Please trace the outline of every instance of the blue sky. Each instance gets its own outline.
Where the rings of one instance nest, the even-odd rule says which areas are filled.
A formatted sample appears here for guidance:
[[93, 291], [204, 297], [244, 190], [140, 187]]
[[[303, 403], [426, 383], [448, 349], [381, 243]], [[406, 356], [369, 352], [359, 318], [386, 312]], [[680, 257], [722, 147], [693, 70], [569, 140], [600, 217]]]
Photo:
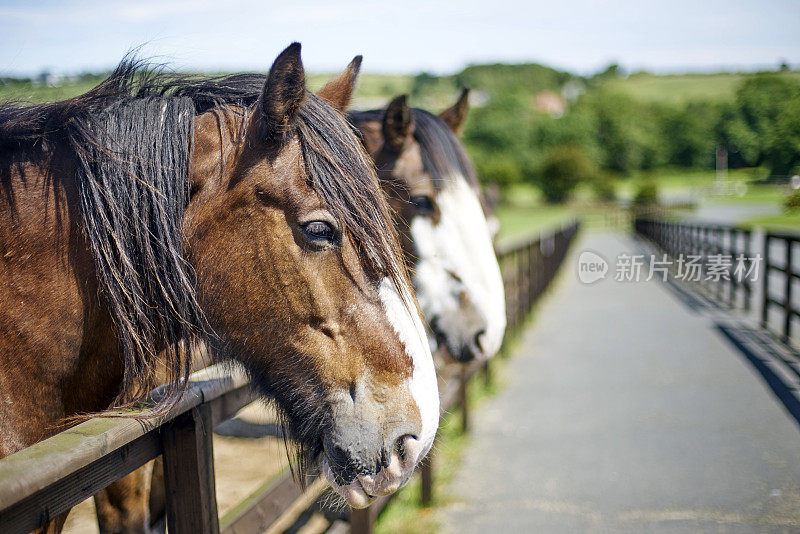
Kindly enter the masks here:
[[364, 69], [373, 72], [456, 72], [469, 63], [497, 61], [534, 61], [583, 73], [593, 73], [613, 61], [633, 70], [642, 68], [662, 72], [772, 67], [782, 59], [800, 67], [800, 2], [796, 0], [672, 0], [665, 2], [642, 0], [560, 0], [541, 2], [502, 0], [464, 0], [444, 3], [424, 1], [369, 2], [362, 0], [313, 1], [201, 0], [82, 0], [73, 2], [0, 0], [0, 74], [31, 74], [47, 69], [57, 72], [97, 71], [113, 66], [126, 51], [145, 42], [144, 52], [183, 70], [265, 70], [282, 48], [295, 39], [303, 43], [304, 63], [309, 70], [325, 73], [341, 69], [357, 52], [365, 55]]

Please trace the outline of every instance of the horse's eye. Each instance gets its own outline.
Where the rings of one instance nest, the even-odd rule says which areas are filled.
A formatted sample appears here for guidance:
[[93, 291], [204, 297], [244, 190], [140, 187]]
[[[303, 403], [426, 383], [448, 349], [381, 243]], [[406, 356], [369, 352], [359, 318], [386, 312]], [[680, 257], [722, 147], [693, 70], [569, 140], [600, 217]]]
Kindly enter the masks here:
[[432, 198], [426, 195], [420, 195], [416, 196], [412, 196], [410, 200], [411, 203], [418, 212], [422, 214], [433, 214], [435, 211], [435, 207], [434, 202]]
[[325, 221], [311, 221], [300, 226], [305, 235], [311, 242], [319, 244], [338, 244], [338, 233], [334, 227], [329, 223]]

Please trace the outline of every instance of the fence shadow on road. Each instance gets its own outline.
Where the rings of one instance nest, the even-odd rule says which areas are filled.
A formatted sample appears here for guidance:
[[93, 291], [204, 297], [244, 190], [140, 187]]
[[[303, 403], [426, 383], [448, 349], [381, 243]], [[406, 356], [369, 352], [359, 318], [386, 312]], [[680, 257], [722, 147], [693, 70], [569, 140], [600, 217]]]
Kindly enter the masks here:
[[735, 346], [748, 362], [760, 375], [800, 428], [800, 400], [798, 393], [800, 386], [800, 360], [797, 355], [769, 333], [760, 328], [736, 322], [727, 323], [718, 321], [716, 327], [723, 336]]
[[[671, 275], [661, 284], [674, 297], [694, 314], [707, 316], [714, 328], [730, 343], [734, 346], [744, 359], [760, 376], [796, 423], [800, 430], [800, 356], [773, 334], [750, 321], [736, 317], [730, 307], [721, 304], [705, 293], [705, 288], [676, 280]], [[637, 252], [643, 254], [647, 260], [649, 254], [658, 251], [640, 238], [636, 238]]]
[[[761, 247], [761, 257], [765, 264], [758, 288], [754, 278], [736, 279], [733, 268], [729, 267], [725, 277], [708, 277], [709, 270], [700, 271], [702, 283], [688, 283], [668, 276], [664, 286], [690, 310], [703, 317], [743, 356], [745, 360], [760, 376], [800, 428], [800, 352], [792, 345], [791, 331], [792, 319], [800, 316], [792, 298], [793, 281], [800, 275], [792, 266], [794, 244], [800, 243], [800, 235], [767, 233]], [[676, 222], [671, 220], [637, 217], [634, 223], [636, 243], [646, 259], [653, 252], [674, 258], [688, 255], [708, 260], [715, 254], [724, 254], [732, 258], [745, 257], [747, 269], [759, 265], [754, 252], [758, 247], [758, 240], [754, 238], [754, 233], [737, 227]], [[783, 311], [782, 328], [770, 327], [768, 312], [771, 305]], [[783, 293], [777, 297], [769, 293], [770, 275], [783, 274], [783, 279], [779, 280]], [[753, 302], [759, 295], [761, 303], [760, 324], [755, 318]], [[770, 258], [775, 255], [784, 256], [784, 264], [775, 265]], [[778, 246], [777, 252], [771, 246], [771, 240]]]

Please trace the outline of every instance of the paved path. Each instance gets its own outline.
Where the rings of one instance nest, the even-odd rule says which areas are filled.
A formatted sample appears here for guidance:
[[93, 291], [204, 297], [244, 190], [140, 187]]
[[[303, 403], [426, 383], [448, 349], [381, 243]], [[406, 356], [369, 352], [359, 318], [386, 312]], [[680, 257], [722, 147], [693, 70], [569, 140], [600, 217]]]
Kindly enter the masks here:
[[620, 283], [608, 279], [588, 287], [577, 282], [576, 254], [587, 248], [602, 254], [613, 263], [618, 253], [638, 250], [630, 238], [608, 234], [586, 234], [576, 243], [553, 292], [545, 300], [519, 351], [505, 364], [506, 387], [474, 413], [473, 436], [451, 487], [451, 503], [441, 515], [445, 533], [477, 532], [800, 532], [800, 434], [798, 427], [747, 360], [715, 328], [710, 318], [689, 309], [667, 285], [656, 282]]

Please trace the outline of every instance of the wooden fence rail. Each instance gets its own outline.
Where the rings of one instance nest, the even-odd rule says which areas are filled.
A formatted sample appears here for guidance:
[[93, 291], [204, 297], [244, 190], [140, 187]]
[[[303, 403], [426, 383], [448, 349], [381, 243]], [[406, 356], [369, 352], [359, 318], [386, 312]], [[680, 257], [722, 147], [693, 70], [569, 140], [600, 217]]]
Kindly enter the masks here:
[[[87, 421], [0, 460], [0, 533], [24, 533], [44, 525], [108, 485], [163, 454], [169, 529], [170, 534], [243, 533], [261, 532], [276, 525], [291, 509], [298, 514], [313, 504], [326, 485], [321, 480], [307, 479], [304, 491], [287, 471], [220, 520], [217, 513], [211, 432], [215, 425], [231, 417], [256, 398], [245, 376], [233, 374], [216, 365], [193, 374], [187, 392], [167, 415], [154, 420], [100, 417]], [[579, 226], [574, 222], [553, 232], [498, 246], [497, 253], [506, 288], [508, 337], [516, 335], [533, 305], [555, 275]], [[463, 428], [468, 428], [467, 383], [480, 370], [489, 371], [485, 361], [463, 366], [453, 366], [441, 376], [441, 403], [443, 411], [462, 406]], [[382, 498], [367, 509], [352, 512], [349, 524], [337, 523], [332, 530], [347, 530], [357, 533], [371, 532], [375, 518], [390, 498]], [[423, 502], [431, 502], [435, 483], [431, 456], [421, 468]]]
[[[796, 257], [800, 247], [800, 234], [765, 232], [760, 253], [755, 257], [754, 234], [749, 230], [727, 226], [690, 224], [640, 217], [635, 220], [634, 227], [638, 234], [651, 240], [671, 256], [694, 255], [707, 259], [710, 255], [721, 254], [735, 258], [741, 255], [745, 258], [743, 268], [754, 276], [738, 277], [729, 272], [729, 279], [703, 280], [707, 293], [716, 298], [718, 302], [733, 307], [739, 306], [748, 311], [752, 308], [753, 285], [757, 276], [761, 277], [761, 299], [760, 318], [762, 327], [776, 333], [785, 342], [790, 342], [795, 324], [800, 318], [800, 309], [796, 306], [795, 281], [800, 279], [800, 266]], [[779, 314], [778, 324], [770, 323], [770, 310], [776, 310]]]
[[[706, 294], [720, 303], [733, 308], [739, 307], [750, 311], [753, 291], [753, 279], [734, 271], [740, 265], [747, 272], [752, 266], [753, 238], [750, 230], [729, 226], [674, 222], [661, 219], [638, 217], [634, 221], [634, 229], [637, 234], [648, 239], [654, 243], [665, 253], [674, 260], [673, 267], [682, 268], [685, 272], [691, 268], [688, 261], [694, 261], [699, 268], [696, 272], [697, 281], [705, 290]], [[725, 271], [718, 271], [714, 274], [708, 271], [714, 257], [730, 259], [730, 264], [723, 265]]]
[[[777, 331], [785, 342], [789, 342], [792, 336], [793, 324], [795, 319], [800, 319], [800, 310], [793, 305], [796, 298], [794, 292], [795, 281], [800, 278], [799, 266], [794, 256], [800, 242], [800, 235], [787, 233], [767, 232], [764, 236], [763, 261], [762, 298], [761, 323], [763, 328], [769, 328], [769, 312], [771, 308], [776, 307], [781, 311], [781, 326]], [[770, 286], [770, 282], [776, 275], [782, 278], [779, 295], [775, 295]], [[782, 248], [782, 261], [775, 262], [772, 258], [770, 253], [775, 250], [780, 253]]]

